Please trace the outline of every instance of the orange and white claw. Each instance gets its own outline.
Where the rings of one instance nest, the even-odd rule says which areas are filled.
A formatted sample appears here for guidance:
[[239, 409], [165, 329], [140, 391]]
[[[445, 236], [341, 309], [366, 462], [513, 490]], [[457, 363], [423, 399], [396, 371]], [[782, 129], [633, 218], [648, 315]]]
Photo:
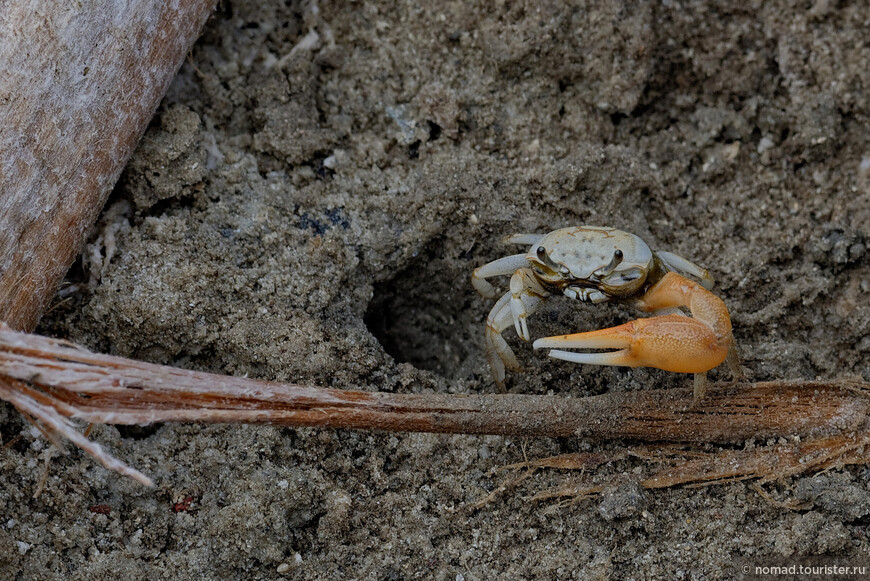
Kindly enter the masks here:
[[[700, 321], [680, 315], [666, 315], [664, 316], [637, 320], [615, 327], [591, 332], [537, 339], [532, 346], [536, 348], [556, 348], [548, 353], [551, 357], [583, 364], [636, 367], [652, 367], [672, 372], [691, 373], [702, 373], [716, 367], [724, 361], [730, 347], [730, 337], [723, 340], [715, 336], [709, 326]], [[617, 351], [582, 353], [567, 351], [561, 349], [618, 349]]]
[[[587, 364], [636, 367], [645, 366], [676, 372], [701, 374], [721, 364], [732, 350], [733, 342], [730, 318], [725, 304], [702, 286], [672, 272], [667, 274], [636, 302], [639, 309], [653, 311], [682, 307], [690, 309], [692, 317], [674, 314], [636, 320], [616, 327], [584, 333], [544, 338], [534, 342], [534, 348], [556, 348], [549, 355], [555, 358]], [[590, 353], [575, 353], [561, 349], [617, 349], [617, 351]]]

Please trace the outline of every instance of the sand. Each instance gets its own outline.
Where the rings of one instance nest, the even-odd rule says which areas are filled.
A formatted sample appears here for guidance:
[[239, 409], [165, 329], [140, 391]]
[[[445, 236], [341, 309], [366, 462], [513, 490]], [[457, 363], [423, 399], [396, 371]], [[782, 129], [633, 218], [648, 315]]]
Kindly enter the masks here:
[[[223, 2], [180, 72], [97, 224], [84, 260], [77, 263], [39, 331], [80, 342], [95, 350], [191, 369], [343, 388], [403, 392], [489, 393], [495, 391], [482, 348], [483, 324], [492, 302], [476, 295], [468, 280], [474, 267], [518, 250], [500, 244], [505, 235], [582, 224], [616, 226], [709, 268], [730, 311], [747, 373], [756, 380], [870, 375], [870, 54], [866, 6], [819, 1], [812, 5], [782, 1], [735, 9], [716, 2], [437, 3]], [[642, 490], [636, 483], [646, 463], [630, 457], [598, 469], [623, 482], [602, 496], [573, 503], [531, 502], [527, 497], [578, 478], [568, 471], [543, 471], [476, 509], [470, 506], [513, 477], [498, 468], [531, 457], [630, 446], [578, 440], [396, 434], [238, 426], [162, 425], [132, 428], [96, 427], [92, 436], [159, 483], [152, 490], [106, 471], [77, 449], [52, 457], [45, 490], [34, 499], [49, 447], [10, 405], [1, 404], [0, 577], [11, 579], [566, 579], [732, 579], [743, 562], [762, 565], [817, 556], [870, 566], [870, 473], [864, 466], [792, 478], [756, 490], [750, 481], [699, 489]], [[505, 331], [526, 369], [508, 375], [508, 391], [576, 398], [611, 391], [689, 387], [692, 377], [655, 370], [580, 366], [548, 359]], [[548, 303], [529, 321], [533, 337], [611, 326], [638, 316], [625, 305], [584, 305], [561, 298]], [[710, 378], [729, 379], [725, 365]]]

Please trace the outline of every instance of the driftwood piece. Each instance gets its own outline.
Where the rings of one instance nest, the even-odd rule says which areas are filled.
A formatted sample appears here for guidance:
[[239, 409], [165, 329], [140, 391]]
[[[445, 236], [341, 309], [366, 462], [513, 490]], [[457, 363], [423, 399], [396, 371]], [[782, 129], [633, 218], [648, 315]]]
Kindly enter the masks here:
[[153, 0], [130, 2], [61, 2], [30, 0], [0, 0], [0, 217], [0, 319], [17, 329], [32, 330], [81, 247], [87, 234], [170, 83], [213, 8], [216, 0], [184, 0], [172, 3]]
[[[398, 394], [319, 388], [197, 372], [93, 353], [65, 341], [17, 332], [0, 325], [0, 395], [27, 414], [82, 446], [82, 438], [67, 418], [107, 424], [146, 424], [156, 422], [225, 422], [398, 431], [531, 436], [578, 436], [594, 440], [623, 439], [651, 442], [727, 443], [749, 439], [786, 437], [815, 438], [857, 434], [866, 435], [870, 385], [858, 380], [820, 381], [782, 381], [714, 386], [702, 402], [694, 403], [691, 389], [614, 393], [575, 399], [527, 395]], [[91, 441], [88, 450], [109, 467], [147, 482], [147, 477], [126, 467], [121, 469]]]

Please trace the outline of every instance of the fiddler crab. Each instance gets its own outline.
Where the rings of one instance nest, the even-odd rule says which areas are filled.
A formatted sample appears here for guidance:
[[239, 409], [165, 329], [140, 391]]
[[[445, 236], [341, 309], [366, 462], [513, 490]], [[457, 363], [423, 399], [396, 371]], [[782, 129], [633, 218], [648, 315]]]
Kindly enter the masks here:
[[[696, 401], [703, 398], [706, 388], [706, 373], [727, 359], [734, 377], [740, 377], [740, 367], [732, 335], [732, 326], [727, 308], [722, 300], [710, 292], [714, 282], [707, 270], [675, 254], [664, 251], [653, 252], [642, 239], [630, 233], [607, 227], [580, 226], [559, 229], [547, 234], [517, 234], [504, 239], [507, 244], [531, 245], [528, 252], [504, 257], [477, 268], [472, 275], [472, 284], [482, 296], [498, 300], [488, 315], [485, 334], [486, 353], [496, 383], [503, 391], [506, 367], [517, 372], [521, 367], [514, 353], [501, 334], [512, 325], [521, 339], [530, 341], [527, 318], [536, 311], [544, 300], [555, 294], [592, 303], [623, 301], [642, 311], [658, 315], [602, 330], [536, 339], [533, 348], [556, 348], [548, 353], [551, 357], [583, 364], [656, 368], [668, 371], [694, 374], [694, 396]], [[486, 279], [510, 274], [510, 291], [501, 296]], [[581, 353], [562, 350], [567, 349], [612, 349], [605, 352]], [[692, 316], [685, 315], [681, 308], [688, 309]], [[685, 276], [697, 277], [697, 283]]]

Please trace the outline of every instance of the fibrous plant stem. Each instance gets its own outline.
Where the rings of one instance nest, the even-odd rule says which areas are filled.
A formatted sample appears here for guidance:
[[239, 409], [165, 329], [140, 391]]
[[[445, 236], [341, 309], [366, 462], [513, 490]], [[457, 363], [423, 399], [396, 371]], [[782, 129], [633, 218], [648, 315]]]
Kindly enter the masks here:
[[146, 481], [146, 477], [120, 464], [79, 435], [69, 418], [95, 423], [118, 424], [148, 424], [158, 422], [201, 422], [244, 423], [392, 431], [529, 436], [577, 436], [592, 440], [624, 439], [648, 442], [738, 442], [753, 438], [803, 437], [808, 438], [867, 432], [870, 385], [859, 380], [815, 381], [783, 381], [713, 385], [704, 401], [695, 403], [691, 389], [632, 391], [576, 399], [529, 395], [465, 395], [430, 393], [402, 394], [332, 389], [211, 374], [93, 353], [64, 341], [18, 332], [0, 325], [0, 396], [48, 428], [65, 436], [94, 455], [109, 468]]
[[18, 330], [32, 330], [76, 256], [140, 137], [213, 8], [217, 0], [102, 2], [57, 2], [34, 0], [0, 1], [0, 184], [0, 319]]

